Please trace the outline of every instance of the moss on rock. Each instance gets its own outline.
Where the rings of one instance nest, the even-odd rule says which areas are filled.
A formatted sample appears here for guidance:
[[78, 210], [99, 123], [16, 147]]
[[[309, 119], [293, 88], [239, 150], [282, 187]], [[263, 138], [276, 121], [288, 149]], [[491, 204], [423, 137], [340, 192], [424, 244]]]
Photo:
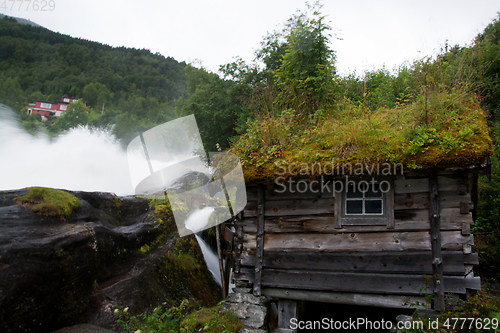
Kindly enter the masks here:
[[27, 191], [26, 195], [14, 198], [14, 203], [29, 207], [34, 212], [42, 215], [60, 217], [61, 220], [66, 220], [73, 211], [81, 207], [81, 203], [73, 194], [60, 190], [50, 188], [38, 187], [29, 187]]

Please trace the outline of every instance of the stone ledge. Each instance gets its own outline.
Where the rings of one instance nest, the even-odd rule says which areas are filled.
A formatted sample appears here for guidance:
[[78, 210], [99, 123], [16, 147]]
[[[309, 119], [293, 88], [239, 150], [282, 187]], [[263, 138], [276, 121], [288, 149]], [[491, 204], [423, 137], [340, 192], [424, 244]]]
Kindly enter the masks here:
[[264, 326], [267, 313], [267, 307], [253, 304], [241, 303], [233, 303], [225, 302], [227, 303], [222, 303], [221, 308], [224, 311], [233, 312], [237, 317], [241, 319], [243, 324], [251, 328], [260, 328]]
[[246, 303], [264, 306], [267, 302], [267, 298], [264, 296], [255, 296], [251, 294], [247, 293], [243, 293], [237, 292], [236, 293], [232, 293], [227, 296], [226, 301], [226, 302], [233, 303]]

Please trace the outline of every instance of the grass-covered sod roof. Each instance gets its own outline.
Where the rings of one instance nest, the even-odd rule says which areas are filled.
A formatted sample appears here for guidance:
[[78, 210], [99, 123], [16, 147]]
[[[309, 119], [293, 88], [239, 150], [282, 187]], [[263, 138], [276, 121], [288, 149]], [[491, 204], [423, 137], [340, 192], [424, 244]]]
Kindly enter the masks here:
[[[278, 171], [286, 177], [299, 173], [301, 166], [319, 163], [325, 166], [331, 164], [334, 169], [340, 164], [402, 163], [405, 169], [415, 169], [428, 170], [453, 166], [467, 166], [484, 162], [485, 158], [493, 149], [485, 114], [481, 109], [477, 98], [459, 91], [450, 92], [434, 92], [411, 103], [390, 108], [382, 108], [372, 111], [363, 105], [346, 102], [338, 104], [333, 110], [324, 113], [318, 112], [313, 116], [305, 117], [289, 109], [276, 116], [258, 116], [256, 121], [251, 123], [248, 131], [235, 142], [230, 150], [241, 158], [246, 182], [269, 181], [275, 179]], [[317, 176], [325, 172], [325, 168], [311, 168], [310, 176]]]

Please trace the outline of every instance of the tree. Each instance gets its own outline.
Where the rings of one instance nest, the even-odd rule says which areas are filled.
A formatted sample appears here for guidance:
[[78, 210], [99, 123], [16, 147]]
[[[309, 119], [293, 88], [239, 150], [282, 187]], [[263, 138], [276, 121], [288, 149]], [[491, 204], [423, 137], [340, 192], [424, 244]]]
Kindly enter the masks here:
[[247, 116], [243, 111], [240, 97], [243, 93], [244, 85], [240, 85], [233, 81], [220, 79], [217, 74], [208, 72], [204, 69], [199, 69], [188, 65], [185, 70], [186, 74], [189, 96], [180, 98], [176, 103], [175, 112], [178, 117], [194, 114], [196, 118], [197, 122], [206, 151], [214, 151], [217, 142], [223, 147], [227, 147], [229, 138], [236, 135], [236, 127], [240, 121], [246, 121]]
[[[285, 31], [285, 37], [287, 44], [285, 53], [282, 58], [281, 64], [276, 71], [276, 81], [281, 92], [278, 97], [284, 106], [295, 109], [302, 113], [310, 114], [325, 107], [332, 101], [335, 88], [335, 69], [334, 65], [335, 57], [334, 51], [329, 48], [329, 40], [331, 28], [325, 23], [325, 17], [320, 14], [321, 5], [317, 2], [313, 5], [307, 5], [312, 12], [311, 16], [301, 13], [293, 16], [287, 23]], [[278, 44], [276, 50], [280, 49]]]
[[112, 96], [107, 87], [100, 83], [90, 83], [84, 87], [83, 92], [83, 99], [87, 101], [87, 104], [91, 107], [97, 108], [101, 107], [104, 103], [108, 103], [112, 101]]
[[54, 134], [58, 134], [59, 132], [64, 131], [76, 127], [80, 125], [84, 125], [88, 124], [91, 120], [90, 108], [85, 105], [80, 99], [78, 102], [73, 102], [69, 104], [66, 110], [62, 115], [58, 117], [54, 124], [50, 127], [50, 131]]

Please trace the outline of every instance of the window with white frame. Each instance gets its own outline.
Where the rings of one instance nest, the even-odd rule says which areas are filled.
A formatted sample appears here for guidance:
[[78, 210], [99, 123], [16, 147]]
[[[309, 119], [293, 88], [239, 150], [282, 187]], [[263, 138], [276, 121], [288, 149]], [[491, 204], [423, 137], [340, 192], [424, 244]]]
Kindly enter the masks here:
[[49, 108], [50, 109], [52, 105], [49, 103], [41, 103], [41, 107], [44, 108]]
[[335, 223], [335, 228], [342, 228], [343, 226], [368, 225], [385, 225], [389, 228], [394, 228], [394, 194], [391, 181], [385, 180], [372, 180], [370, 181], [364, 180], [350, 181], [344, 184], [343, 192], [336, 193], [335, 210], [336, 214]]
[[384, 196], [380, 188], [380, 184], [374, 183], [362, 182], [357, 185], [352, 183], [347, 186], [345, 199], [344, 203], [345, 205], [344, 209], [345, 215], [353, 216], [362, 215], [384, 215], [384, 204], [383, 206]]

